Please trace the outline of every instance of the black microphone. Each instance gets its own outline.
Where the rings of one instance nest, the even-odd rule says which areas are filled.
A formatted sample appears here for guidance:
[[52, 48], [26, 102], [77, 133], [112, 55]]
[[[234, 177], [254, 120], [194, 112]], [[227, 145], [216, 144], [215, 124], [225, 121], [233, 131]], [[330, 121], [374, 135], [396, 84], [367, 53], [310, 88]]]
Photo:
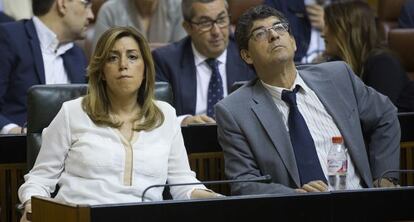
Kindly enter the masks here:
[[157, 187], [169, 187], [178, 186], [197, 185], [201, 185], [224, 184], [240, 183], [247, 182], [257, 182], [268, 183], [272, 180], [270, 175], [265, 175], [263, 176], [257, 177], [250, 179], [243, 179], [225, 180], [221, 180], [209, 181], [199, 182], [185, 183], [165, 184], [158, 184], [152, 185], [148, 187], [143, 191], [142, 196], [142, 202], [146, 201], [145, 200], [145, 195], [148, 190]]
[[[383, 178], [387, 178], [385, 176], [390, 173], [403, 173], [405, 174], [410, 173], [414, 173], [414, 169], [390, 169], [392, 170], [387, 170], [382, 173], [378, 180], [379, 184], [380, 185]], [[394, 182], [393, 180], [392, 182]]]

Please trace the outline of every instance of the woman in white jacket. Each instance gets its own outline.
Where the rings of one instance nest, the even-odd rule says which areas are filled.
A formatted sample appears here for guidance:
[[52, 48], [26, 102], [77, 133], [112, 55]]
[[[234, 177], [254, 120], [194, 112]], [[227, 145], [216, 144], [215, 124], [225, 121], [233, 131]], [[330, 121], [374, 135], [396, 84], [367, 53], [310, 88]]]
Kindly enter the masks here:
[[[120, 27], [111, 29], [104, 33], [99, 41], [91, 62], [88, 68], [89, 84], [87, 96], [64, 103], [61, 109], [49, 126], [43, 132], [41, 149], [33, 168], [25, 177], [25, 183], [19, 188], [19, 198], [25, 205], [25, 211], [31, 211], [30, 199], [33, 195], [50, 196], [58, 183], [60, 188], [55, 198], [62, 201], [79, 204], [95, 204], [137, 202], [141, 201], [144, 188], [156, 184], [198, 182], [189, 166], [179, 123], [174, 110], [168, 103], [154, 100], [154, 92], [155, 72], [150, 50], [144, 37], [133, 29]], [[208, 190], [202, 185], [197, 186], [183, 186], [171, 187], [171, 193], [174, 199], [184, 199], [210, 197], [218, 195]], [[163, 188], [153, 188], [146, 193], [145, 199], [151, 201], [162, 200]]]

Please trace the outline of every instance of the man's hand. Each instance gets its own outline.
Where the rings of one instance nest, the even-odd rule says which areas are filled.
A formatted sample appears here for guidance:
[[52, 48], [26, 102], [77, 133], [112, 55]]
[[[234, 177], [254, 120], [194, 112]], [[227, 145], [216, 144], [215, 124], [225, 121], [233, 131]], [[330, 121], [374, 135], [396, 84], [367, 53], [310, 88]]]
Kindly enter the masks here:
[[308, 5], [306, 6], [306, 10], [308, 14], [309, 19], [312, 27], [317, 29], [318, 31], [322, 31], [324, 27], [324, 10], [323, 6], [316, 4], [311, 4], [313, 5]]
[[20, 134], [25, 133], [27, 132], [27, 128], [17, 127], [13, 127], [15, 128], [9, 129], [11, 130], [7, 133], [12, 134]]
[[374, 186], [374, 187], [381, 188], [386, 188], [399, 187], [399, 185], [394, 183], [390, 180], [386, 178], [382, 178], [380, 182], [379, 179], [378, 179], [373, 182]]
[[295, 189], [295, 191], [300, 193], [313, 192], [326, 192], [328, 191], [328, 187], [323, 181], [319, 180], [315, 181], [312, 181], [308, 183], [303, 185], [301, 188], [297, 189]]
[[181, 124], [181, 126], [185, 126], [193, 124], [200, 124], [211, 123], [215, 123], [215, 120], [210, 117], [206, 115], [197, 115], [193, 116], [189, 116], [185, 118], [184, 119]]

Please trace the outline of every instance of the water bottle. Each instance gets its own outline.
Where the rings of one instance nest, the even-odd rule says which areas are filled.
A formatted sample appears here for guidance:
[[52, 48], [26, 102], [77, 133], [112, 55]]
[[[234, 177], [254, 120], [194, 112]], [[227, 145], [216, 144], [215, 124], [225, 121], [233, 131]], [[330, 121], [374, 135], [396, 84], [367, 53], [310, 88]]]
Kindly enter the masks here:
[[347, 155], [347, 151], [343, 144], [343, 138], [340, 136], [332, 137], [332, 146], [328, 154], [327, 161], [328, 172], [329, 188], [331, 190], [346, 190], [346, 181], [348, 164]]

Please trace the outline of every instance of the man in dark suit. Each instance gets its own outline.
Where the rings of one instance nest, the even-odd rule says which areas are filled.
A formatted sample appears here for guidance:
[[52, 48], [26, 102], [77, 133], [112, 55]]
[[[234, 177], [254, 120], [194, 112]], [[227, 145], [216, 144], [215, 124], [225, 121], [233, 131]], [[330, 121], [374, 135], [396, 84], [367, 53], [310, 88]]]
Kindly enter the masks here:
[[227, 95], [233, 83], [237, 81], [242, 81], [252, 79], [255, 75], [253, 70], [241, 60], [241, 59], [234, 41], [229, 36], [229, 16], [227, 8], [227, 1], [223, 0], [200, 1], [188, 0], [183, 0], [182, 5], [184, 20], [183, 25], [189, 36], [177, 42], [162, 48], [157, 49], [153, 52], [154, 60], [156, 65], [157, 81], [166, 81], [170, 83], [173, 89], [174, 97], [174, 106], [183, 125], [194, 123], [208, 123], [215, 122], [213, 117], [214, 113], [213, 107], [216, 102]]
[[86, 79], [85, 75], [86, 71], [87, 61], [83, 51], [72, 42], [84, 38], [86, 29], [89, 23], [93, 18], [90, 1], [84, 0], [33, 0], [33, 11], [35, 15], [32, 20], [24, 20], [0, 25], [0, 123], [1, 133], [17, 133], [24, 132], [24, 125], [26, 121], [26, 92], [32, 86], [37, 84], [84, 83]]
[[239, 18], [236, 30], [236, 37], [241, 55], [245, 62], [254, 66], [258, 77], [224, 99], [216, 105], [216, 117], [218, 129], [218, 138], [224, 152], [227, 179], [250, 179], [269, 174], [272, 178], [272, 183], [238, 183], [231, 186], [232, 193], [239, 194], [315, 192], [328, 191], [328, 154], [332, 144], [332, 137], [342, 136], [344, 143], [340, 145], [347, 148], [347, 161], [342, 169], [347, 169], [346, 180], [346, 189], [359, 189], [364, 187], [383, 186], [393, 186], [392, 182], [398, 175], [388, 175], [387, 180], [378, 180], [385, 171], [399, 168], [400, 132], [397, 110], [388, 98], [368, 87], [354, 74], [349, 66], [342, 62], [334, 62], [296, 67], [293, 59], [296, 48], [295, 41], [289, 29], [289, 24], [283, 14], [272, 8], [262, 5], [249, 10]]

